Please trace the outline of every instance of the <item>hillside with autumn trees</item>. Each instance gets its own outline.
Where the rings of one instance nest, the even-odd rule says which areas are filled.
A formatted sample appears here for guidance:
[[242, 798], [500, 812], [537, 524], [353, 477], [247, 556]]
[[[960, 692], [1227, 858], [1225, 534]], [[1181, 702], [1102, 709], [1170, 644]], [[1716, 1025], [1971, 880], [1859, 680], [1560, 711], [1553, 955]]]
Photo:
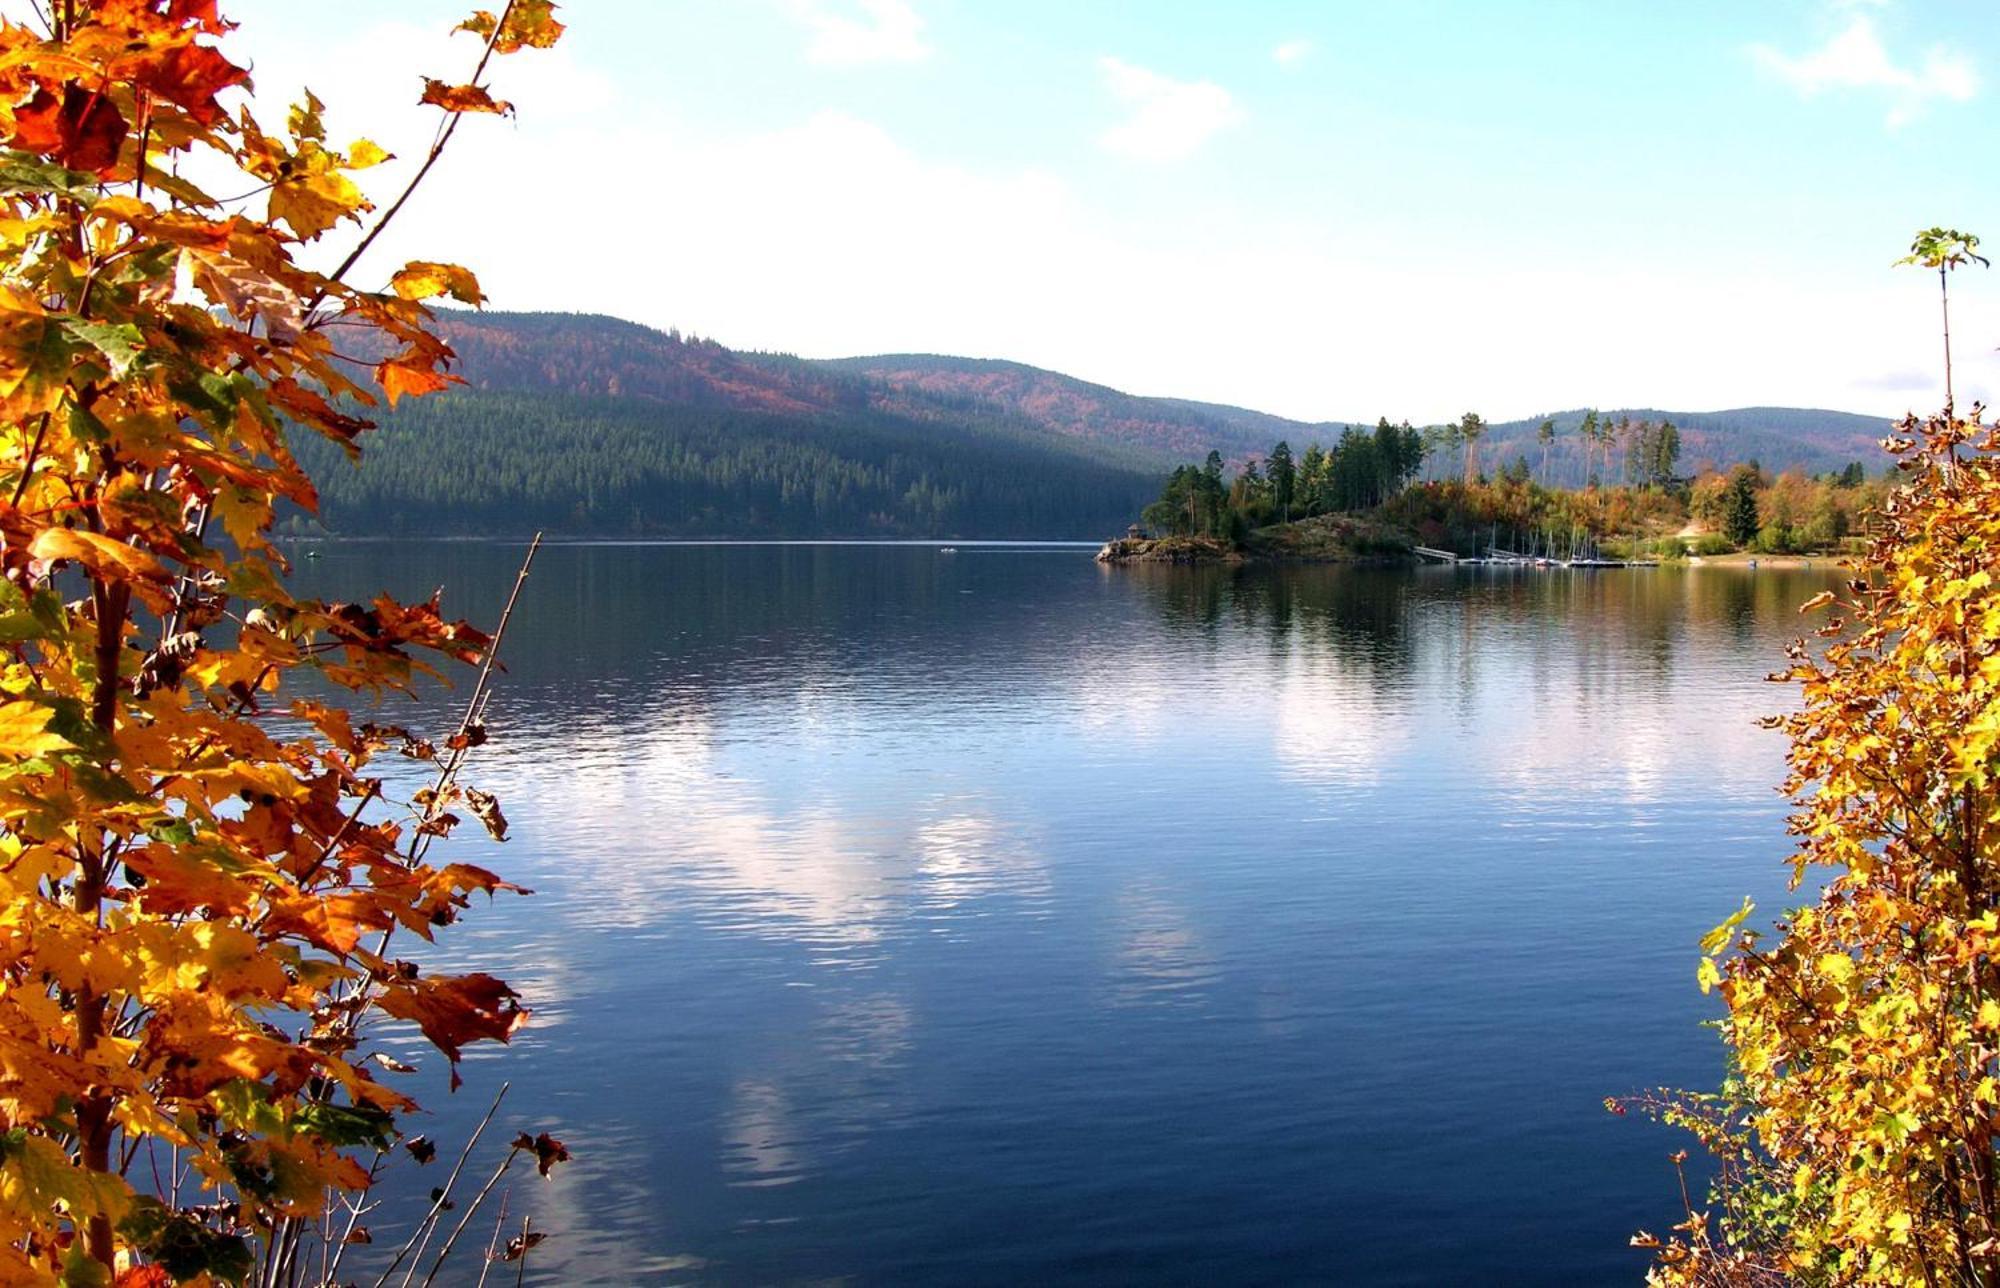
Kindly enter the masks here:
[[453, 314], [441, 327], [459, 356], [463, 388], [398, 408], [374, 437], [367, 470], [352, 469], [333, 446], [305, 438], [296, 447], [322, 489], [318, 520], [294, 512], [291, 531], [325, 529], [341, 535], [514, 533], [540, 529], [603, 535], [833, 537], [1092, 537], [1127, 520], [1158, 488], [1154, 463], [1138, 454], [1057, 433], [1003, 412], [908, 396], [881, 384], [794, 358], [733, 352], [716, 343], [595, 316]]
[[[1277, 440], [1335, 442], [1345, 430], [1218, 404], [1136, 395], [1014, 362], [914, 354], [819, 361], [755, 352], [599, 315], [458, 311], [439, 317], [464, 385], [385, 415], [365, 472], [351, 469], [332, 446], [308, 439], [297, 447], [323, 491], [320, 516], [290, 515], [287, 529], [342, 534], [500, 534], [544, 528], [578, 534], [676, 536], [1097, 538], [1121, 528], [1148, 502], [1177, 463], [1216, 451], [1233, 464], [1258, 458]], [[1538, 478], [1562, 487], [1623, 478], [1635, 425], [1675, 424], [1684, 468], [1754, 461], [1770, 472], [1836, 470], [1874, 453], [1888, 422], [1844, 413], [1769, 408], [1707, 413], [1582, 410], [1487, 426], [1477, 456], [1491, 473], [1526, 460]], [[1429, 476], [1457, 473], [1461, 448], [1436, 426], [1425, 430]]]

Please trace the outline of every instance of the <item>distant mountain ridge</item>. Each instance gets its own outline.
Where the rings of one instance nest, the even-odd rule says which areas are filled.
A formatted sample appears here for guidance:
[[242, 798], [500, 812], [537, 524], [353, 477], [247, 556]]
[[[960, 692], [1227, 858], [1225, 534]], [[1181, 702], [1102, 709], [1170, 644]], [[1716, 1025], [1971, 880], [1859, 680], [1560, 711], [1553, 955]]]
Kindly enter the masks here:
[[[544, 526], [563, 531], [660, 535], [909, 536], [1096, 536], [1122, 528], [1155, 493], [1166, 470], [1215, 450], [1234, 462], [1264, 455], [1276, 441], [1331, 443], [1351, 421], [1309, 423], [1241, 407], [1135, 394], [1012, 361], [905, 353], [818, 361], [747, 351], [602, 315], [441, 312], [440, 329], [458, 353], [463, 390], [402, 404], [369, 441], [367, 469], [348, 471], [332, 449], [301, 440], [298, 451], [321, 482], [324, 522], [335, 531], [480, 532]], [[1757, 459], [1768, 468], [1835, 469], [1857, 458], [1876, 468], [1887, 420], [1805, 408], [1746, 408], [1706, 413], [1614, 409], [1604, 415], [1673, 421], [1682, 429], [1684, 465]], [[1491, 425], [1477, 450], [1488, 471], [1523, 455], [1540, 470], [1537, 417]], [[1551, 478], [1582, 482], [1577, 409], [1553, 415], [1562, 434], [1549, 456]]]
[[[814, 360], [782, 354], [731, 350], [713, 340], [690, 338], [602, 315], [454, 313], [444, 315], [444, 331], [460, 355], [460, 371], [475, 388], [642, 399], [660, 404], [803, 415], [873, 411], [947, 425], [972, 413], [1126, 453], [1126, 460], [1169, 466], [1219, 450], [1232, 461], [1262, 455], [1282, 437], [1297, 451], [1310, 441], [1331, 442], [1348, 424], [1373, 425], [1374, 418], [1308, 422], [1241, 407], [1169, 397], [1139, 395], [1010, 360], [929, 354], [893, 354]], [[1873, 454], [1892, 423], [1886, 418], [1822, 409], [1751, 407], [1700, 412], [1628, 407], [1600, 409], [1600, 416], [1674, 422], [1683, 434], [1683, 461], [1690, 465], [1709, 456], [1720, 466], [1755, 458], [1768, 468], [1832, 469]], [[1583, 408], [1491, 424], [1479, 453], [1495, 463], [1524, 452], [1539, 463], [1535, 431], [1544, 418], [1557, 421], [1559, 450], [1573, 439]]]
[[[1134, 395], [1058, 373], [1008, 361], [923, 354], [895, 354], [818, 361], [812, 365], [863, 375], [898, 389], [1003, 409], [1058, 433], [1123, 445], [1177, 462], [1199, 458], [1213, 448], [1234, 461], [1265, 454], [1281, 438], [1298, 452], [1309, 442], [1331, 443], [1348, 425], [1373, 426], [1376, 418], [1307, 422], [1240, 407], [1177, 398]], [[1750, 407], [1708, 412], [1679, 412], [1648, 408], [1601, 409], [1599, 416], [1673, 422], [1683, 435], [1682, 461], [1690, 467], [1706, 458], [1720, 466], [1753, 459], [1769, 469], [1831, 470], [1857, 459], [1871, 461], [1892, 423], [1886, 418], [1829, 410], [1774, 407]], [[1480, 459], [1498, 464], [1523, 453], [1538, 465], [1542, 457], [1535, 433], [1544, 419], [1556, 420], [1559, 444], [1550, 453], [1551, 468], [1570, 457], [1583, 460], [1574, 436], [1586, 409], [1576, 409], [1491, 424], [1480, 447]]]
[[1051, 431], [1155, 455], [1164, 463], [1202, 457], [1212, 449], [1236, 459], [1264, 453], [1281, 437], [1338, 434], [1337, 424], [1313, 425], [1249, 409], [1187, 400], [1135, 395], [1059, 373], [1010, 361], [923, 354], [895, 354], [816, 361], [814, 365], [865, 377], [897, 390], [1003, 410]]
[[[1774, 407], [1750, 407], [1707, 412], [1670, 411], [1654, 408], [1598, 409], [1598, 417], [1619, 421], [1672, 422], [1681, 436], [1681, 470], [1691, 473], [1706, 465], [1719, 468], [1752, 460], [1771, 472], [1799, 469], [1815, 473], [1837, 470], [1857, 460], [1872, 474], [1889, 463], [1879, 444], [1893, 427], [1890, 419], [1832, 410]], [[1490, 425], [1479, 446], [1479, 458], [1488, 468], [1497, 469], [1522, 456], [1541, 474], [1542, 448], [1536, 435], [1542, 422], [1553, 419], [1557, 430], [1556, 444], [1549, 453], [1549, 475], [1557, 484], [1585, 482], [1584, 451], [1576, 434], [1587, 410], [1579, 408]]]

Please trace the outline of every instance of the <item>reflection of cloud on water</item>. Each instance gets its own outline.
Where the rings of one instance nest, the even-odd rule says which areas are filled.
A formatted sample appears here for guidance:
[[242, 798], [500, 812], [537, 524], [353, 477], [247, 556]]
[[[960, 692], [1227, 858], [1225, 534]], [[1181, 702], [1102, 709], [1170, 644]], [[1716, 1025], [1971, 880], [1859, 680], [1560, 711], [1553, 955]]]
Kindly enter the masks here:
[[532, 806], [547, 815], [568, 814], [564, 849], [571, 862], [542, 876], [564, 884], [559, 902], [592, 930], [638, 930], [693, 915], [709, 928], [793, 941], [838, 953], [877, 944], [888, 925], [920, 908], [950, 909], [1008, 892], [1034, 895], [1047, 889], [1038, 847], [1011, 824], [957, 795], [877, 801], [863, 793], [814, 783], [802, 799], [780, 804], [720, 764], [715, 730], [704, 725], [628, 738], [626, 758], [614, 762], [578, 760]]
[[530, 1282], [632, 1282], [701, 1270], [707, 1263], [701, 1257], [650, 1252], [644, 1244], [661, 1233], [656, 1214], [655, 1180], [645, 1160], [634, 1156], [629, 1139], [621, 1135], [597, 1134], [564, 1127], [559, 1133], [571, 1151], [573, 1161], [555, 1169], [547, 1179], [536, 1177], [532, 1166], [517, 1161], [505, 1193], [510, 1215], [505, 1238], [519, 1232], [521, 1214], [532, 1214], [533, 1228], [551, 1236], [531, 1257], [526, 1271]]
[[748, 1080], [737, 1083], [732, 1092], [732, 1102], [723, 1126], [720, 1165], [725, 1173], [735, 1178], [730, 1184], [739, 1187], [765, 1187], [792, 1184], [804, 1176], [804, 1159], [798, 1143], [801, 1133], [794, 1121], [791, 1106], [784, 1092], [772, 1081]]
[[1198, 1004], [1220, 972], [1202, 936], [1192, 925], [1184, 909], [1149, 891], [1130, 891], [1119, 897], [1113, 928], [1114, 950], [1108, 974], [1109, 1002], [1120, 1007]]
[[1139, 744], [1153, 742], [1174, 731], [1176, 716], [1188, 708], [1187, 677], [1179, 660], [1143, 650], [1110, 650], [1078, 656], [1065, 680], [1065, 694], [1057, 709], [1077, 728], [1091, 733], [1108, 732]]
[[1370, 674], [1345, 671], [1336, 655], [1320, 654], [1293, 659], [1271, 691], [1274, 758], [1289, 778], [1319, 785], [1369, 786], [1381, 781], [1383, 765], [1409, 740], [1408, 722], [1393, 717]]
[[[1290, 778], [1312, 784], [1365, 785], [1379, 780], [1381, 763], [1408, 738], [1408, 729], [1386, 710], [1392, 700], [1365, 659], [1296, 631], [1279, 651], [1232, 654], [1227, 669], [1208, 666], [1203, 661], [1136, 650], [1079, 664], [1065, 709], [1078, 727], [1089, 733], [1116, 737], [1119, 752], [1178, 739], [1235, 735], [1260, 743], [1268, 736], [1276, 761]], [[1187, 722], [1192, 712], [1202, 713], [1199, 730]]]
[[1031, 899], [1048, 895], [1047, 870], [1037, 849], [986, 814], [957, 813], [924, 823], [914, 837], [921, 897], [934, 909], [956, 908], [1005, 891]]
[[1677, 770], [1676, 760], [1685, 750], [1669, 715], [1655, 703], [1639, 703], [1624, 709], [1608, 721], [1567, 701], [1522, 705], [1508, 722], [1510, 736], [1480, 738], [1481, 760], [1472, 771], [1504, 796], [1527, 796], [1556, 787], [1572, 795], [1612, 792], [1633, 805], [1654, 804], [1667, 796]]
[[825, 803], [802, 807], [788, 819], [739, 805], [697, 808], [677, 831], [662, 836], [668, 852], [632, 864], [628, 877], [648, 890], [644, 914], [649, 921], [659, 913], [659, 901], [699, 890], [703, 893], [702, 920], [719, 929], [793, 940], [817, 949], [847, 949], [876, 943], [900, 895], [898, 878], [910, 868], [908, 855], [887, 847], [871, 821], [849, 817], [838, 806]]
[[854, 1149], [871, 1130], [898, 1117], [908, 1097], [901, 1074], [915, 1040], [916, 1016], [910, 1002], [891, 993], [879, 992], [829, 1002], [813, 1022], [806, 1041], [787, 1043], [737, 1076], [722, 1114], [719, 1166], [731, 1187], [773, 1187], [793, 1184], [825, 1165], [829, 1157]]
[[1673, 675], [1609, 665], [1586, 646], [1555, 643], [1493, 669], [1492, 693], [1477, 714], [1483, 729], [1464, 741], [1477, 757], [1469, 772], [1506, 792], [1528, 793], [1558, 785], [1568, 792], [1612, 797], [1633, 806], [1655, 805], [1683, 793], [1687, 784], [1700, 783], [1705, 791], [1739, 793], [1753, 787], [1758, 796], [1776, 777], [1775, 744], [1746, 711], [1742, 695], [1727, 688], [1734, 676]]

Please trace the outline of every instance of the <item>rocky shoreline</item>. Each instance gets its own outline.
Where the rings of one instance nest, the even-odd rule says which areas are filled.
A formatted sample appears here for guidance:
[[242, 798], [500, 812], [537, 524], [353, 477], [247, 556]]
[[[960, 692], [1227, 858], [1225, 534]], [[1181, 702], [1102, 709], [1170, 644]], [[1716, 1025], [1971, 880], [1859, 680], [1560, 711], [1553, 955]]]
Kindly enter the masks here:
[[1215, 539], [1183, 537], [1144, 538], [1116, 538], [1106, 543], [1095, 556], [1098, 563], [1116, 565], [1142, 563], [1181, 565], [1234, 565], [1246, 562], [1245, 552]]

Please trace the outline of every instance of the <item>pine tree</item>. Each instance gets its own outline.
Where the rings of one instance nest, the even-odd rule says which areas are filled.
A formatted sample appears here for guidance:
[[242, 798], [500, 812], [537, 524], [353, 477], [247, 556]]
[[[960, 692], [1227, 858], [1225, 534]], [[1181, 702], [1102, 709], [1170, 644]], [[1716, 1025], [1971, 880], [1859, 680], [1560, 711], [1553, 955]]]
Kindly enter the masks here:
[[1747, 546], [1756, 536], [1761, 525], [1756, 495], [1756, 473], [1749, 468], [1739, 468], [1731, 476], [1724, 514], [1724, 535], [1733, 544], [1739, 547]]

